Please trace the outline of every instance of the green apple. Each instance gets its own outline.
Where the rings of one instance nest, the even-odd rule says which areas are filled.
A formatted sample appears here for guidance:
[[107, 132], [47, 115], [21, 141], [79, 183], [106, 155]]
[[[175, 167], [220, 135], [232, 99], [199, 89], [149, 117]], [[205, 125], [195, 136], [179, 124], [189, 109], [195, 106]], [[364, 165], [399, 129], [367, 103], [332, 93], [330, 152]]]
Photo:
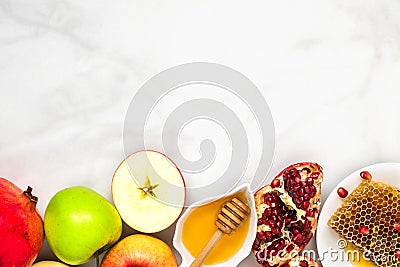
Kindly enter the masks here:
[[122, 221], [117, 211], [111, 203], [105, 198], [96, 192], [86, 187], [80, 186], [75, 186], [60, 191], [53, 196], [46, 209], [44, 219], [44, 225], [46, 237], [50, 247], [57, 257], [64, 262], [71, 265], [76, 265], [86, 263], [110, 247], [119, 240], [122, 232]]
[[69, 266], [62, 263], [54, 261], [41, 261], [39, 262], [38, 262], [32, 265], [32, 267], [67, 267]]

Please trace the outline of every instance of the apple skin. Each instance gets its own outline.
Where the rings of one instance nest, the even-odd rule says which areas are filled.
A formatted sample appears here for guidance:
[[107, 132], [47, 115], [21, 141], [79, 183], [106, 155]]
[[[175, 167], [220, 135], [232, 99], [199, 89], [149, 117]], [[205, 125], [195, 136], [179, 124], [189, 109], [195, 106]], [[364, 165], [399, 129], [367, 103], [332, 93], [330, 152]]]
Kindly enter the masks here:
[[67, 267], [69, 266], [62, 263], [54, 261], [40, 261], [42, 262], [38, 262], [32, 265], [32, 267]]
[[178, 267], [177, 262], [174, 254], [169, 246], [159, 239], [148, 235], [140, 234], [135, 234], [124, 238], [110, 249], [104, 257], [101, 264], [101, 267], [128, 267], [132, 266], [159, 267], [161, 266], [166, 267]]
[[48, 205], [45, 212], [44, 221], [45, 234], [51, 249], [60, 260], [71, 265], [79, 265], [87, 262], [110, 247], [119, 240], [122, 232], [122, 221], [117, 211], [109, 201], [99, 194], [91, 189], [81, 186], [75, 186], [60, 191], [53, 196]]

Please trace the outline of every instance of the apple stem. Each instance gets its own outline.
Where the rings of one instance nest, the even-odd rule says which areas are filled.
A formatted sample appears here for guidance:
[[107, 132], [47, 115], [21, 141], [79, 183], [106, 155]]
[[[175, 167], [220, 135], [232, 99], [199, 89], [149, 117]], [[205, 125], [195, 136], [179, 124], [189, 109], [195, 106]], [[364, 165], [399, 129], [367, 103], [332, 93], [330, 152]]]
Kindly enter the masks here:
[[99, 267], [100, 267], [99, 254], [97, 250], [96, 253], [96, 257], [95, 255], [96, 259], [96, 266]]

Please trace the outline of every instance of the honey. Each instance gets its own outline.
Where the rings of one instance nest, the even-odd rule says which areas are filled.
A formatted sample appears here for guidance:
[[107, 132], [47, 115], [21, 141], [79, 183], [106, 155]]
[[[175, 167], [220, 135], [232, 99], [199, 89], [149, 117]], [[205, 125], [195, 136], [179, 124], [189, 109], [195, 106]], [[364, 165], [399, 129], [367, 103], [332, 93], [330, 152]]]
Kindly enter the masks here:
[[[182, 239], [183, 243], [192, 256], [196, 257], [217, 229], [215, 222], [217, 220], [217, 216], [224, 204], [232, 198], [236, 197], [246, 203], [244, 194], [239, 194], [223, 198], [195, 208], [191, 211], [183, 224], [182, 235]], [[221, 263], [227, 261], [241, 249], [243, 245], [247, 235], [249, 227], [249, 217], [239, 226], [238, 230], [230, 235], [224, 235], [204, 261], [205, 265], [212, 265]]]
[[363, 258], [363, 257], [362, 253], [359, 253], [353, 245], [349, 244], [347, 244], [347, 246], [345, 249], [349, 256], [349, 260], [353, 266], [358, 267], [374, 267], [376, 266], [369, 261]]
[[[372, 265], [382, 267], [396, 267], [400, 266], [400, 260], [395, 254], [400, 242], [400, 232], [394, 229], [394, 225], [400, 221], [400, 212], [399, 208], [400, 200], [400, 195], [397, 189], [391, 186], [381, 182], [364, 180], [344, 201], [341, 207], [337, 209], [328, 222], [328, 225], [338, 233], [344, 239], [353, 245], [361, 254], [366, 253]], [[353, 262], [354, 265], [358, 264]]]

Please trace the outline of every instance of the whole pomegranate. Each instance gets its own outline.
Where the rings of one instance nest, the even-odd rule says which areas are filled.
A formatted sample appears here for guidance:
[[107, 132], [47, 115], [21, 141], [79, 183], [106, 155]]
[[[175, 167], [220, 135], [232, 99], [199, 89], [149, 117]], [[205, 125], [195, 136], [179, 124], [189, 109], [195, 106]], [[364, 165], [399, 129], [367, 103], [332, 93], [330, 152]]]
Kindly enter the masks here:
[[252, 251], [256, 255], [257, 261], [265, 267], [271, 267], [284, 266], [307, 245], [314, 234], [316, 230], [320, 207], [321, 184], [323, 179], [322, 167], [315, 163], [305, 162], [291, 165], [278, 174], [271, 184], [265, 186], [255, 193], [255, 201], [258, 220], [257, 233], [256, 238], [253, 244]]
[[20, 267], [31, 266], [38, 254], [42, 246], [44, 238], [43, 222], [36, 208], [37, 197], [32, 196], [32, 188], [28, 187], [27, 191], [23, 191], [7, 179], [0, 178], [0, 254], [0, 267]]

